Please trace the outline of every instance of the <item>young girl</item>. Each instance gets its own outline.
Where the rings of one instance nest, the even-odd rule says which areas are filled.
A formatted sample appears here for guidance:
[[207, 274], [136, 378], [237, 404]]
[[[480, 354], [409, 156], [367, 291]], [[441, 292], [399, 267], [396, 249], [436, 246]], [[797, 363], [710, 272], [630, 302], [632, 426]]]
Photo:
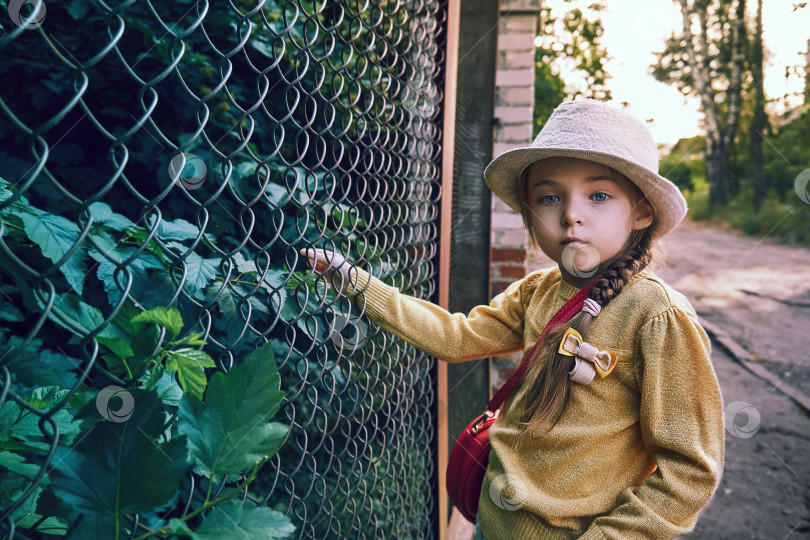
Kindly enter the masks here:
[[477, 537], [489, 539], [665, 539], [692, 531], [699, 510], [711, 497], [719, 481], [723, 463], [723, 409], [719, 385], [710, 360], [710, 342], [688, 300], [651, 272], [652, 242], [672, 230], [686, 214], [686, 203], [677, 187], [658, 174], [658, 150], [644, 124], [629, 113], [600, 102], [586, 100], [560, 104], [530, 147], [510, 150], [493, 161], [484, 172], [489, 188], [522, 215], [531, 239], [558, 267], [533, 272], [494, 298], [488, 306], [478, 306], [468, 314], [452, 314], [431, 303], [404, 295], [334, 253], [311, 249], [301, 253], [341, 291], [354, 297], [371, 321], [439, 359], [451, 362], [473, 360], [517, 350], [529, 352], [551, 317], [584, 286], [592, 284], [582, 310], [571, 319], [548, 330], [526, 376], [507, 401], [489, 432], [491, 451], [477, 512]]

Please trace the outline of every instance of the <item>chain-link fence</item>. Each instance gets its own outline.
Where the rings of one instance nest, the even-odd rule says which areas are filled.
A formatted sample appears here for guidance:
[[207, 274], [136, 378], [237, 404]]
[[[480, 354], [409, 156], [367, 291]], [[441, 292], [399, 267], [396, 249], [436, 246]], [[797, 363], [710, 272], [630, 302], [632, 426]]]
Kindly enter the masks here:
[[[247, 529], [254, 518], [285, 514], [295, 531], [281, 523], [270, 537], [359, 538], [432, 538], [436, 532], [435, 360], [364, 322], [357, 307], [330, 292], [297, 252], [311, 246], [333, 249], [410, 294], [430, 299], [436, 295], [441, 121], [446, 6], [444, 1], [331, 0], [125, 1], [112, 5], [99, 0], [29, 1], [4, 1], [0, 35], [0, 302], [0, 481], [0, 529], [5, 537], [31, 538], [46, 535], [146, 538], [187, 534], [184, 527], [212, 539], [219, 524]], [[275, 359], [285, 395], [274, 424], [264, 417], [250, 429], [221, 428], [249, 409], [274, 408], [268, 396], [273, 394], [272, 362], [239, 371], [246, 355], [264, 343], [265, 358]], [[222, 429], [222, 453], [209, 461], [204, 446], [214, 443], [203, 427]], [[218, 406], [233, 413], [211, 418]], [[242, 456], [226, 467], [227, 454]], [[251, 395], [258, 384], [271, 386]]]

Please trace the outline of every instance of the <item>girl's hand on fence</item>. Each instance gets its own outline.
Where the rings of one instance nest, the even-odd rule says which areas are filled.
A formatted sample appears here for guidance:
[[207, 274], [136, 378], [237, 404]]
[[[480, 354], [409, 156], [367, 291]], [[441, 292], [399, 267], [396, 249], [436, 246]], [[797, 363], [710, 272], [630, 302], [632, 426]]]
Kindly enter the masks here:
[[335, 252], [314, 248], [300, 249], [300, 255], [307, 257], [309, 263], [318, 273], [322, 274], [336, 291], [342, 294], [348, 289], [350, 265], [343, 256]]

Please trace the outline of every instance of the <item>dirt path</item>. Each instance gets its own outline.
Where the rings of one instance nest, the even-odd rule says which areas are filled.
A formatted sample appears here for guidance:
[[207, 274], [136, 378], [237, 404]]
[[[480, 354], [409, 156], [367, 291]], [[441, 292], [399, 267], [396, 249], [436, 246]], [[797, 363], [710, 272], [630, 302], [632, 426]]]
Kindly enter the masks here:
[[[707, 326], [719, 329], [744, 348], [757, 364], [771, 372], [770, 381], [752, 374], [712, 336], [712, 359], [722, 387], [726, 414], [727, 432], [724, 476], [715, 497], [705, 509], [695, 531], [688, 537], [699, 539], [761, 539], [790, 540], [810, 537], [810, 418], [807, 411], [777, 388], [788, 385], [810, 400], [810, 249], [779, 245], [702, 224], [685, 222], [668, 236], [663, 246], [667, 267], [654, 270], [676, 289], [686, 294]], [[539, 261], [530, 268], [547, 266], [546, 261]]]

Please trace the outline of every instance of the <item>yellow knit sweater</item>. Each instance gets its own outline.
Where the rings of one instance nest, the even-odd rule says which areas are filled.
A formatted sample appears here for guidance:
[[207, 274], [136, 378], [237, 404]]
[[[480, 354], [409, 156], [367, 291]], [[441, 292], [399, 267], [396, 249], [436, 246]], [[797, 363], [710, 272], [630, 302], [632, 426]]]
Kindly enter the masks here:
[[[710, 499], [720, 479], [724, 453], [723, 407], [718, 382], [710, 360], [710, 342], [688, 300], [647, 269], [633, 277], [620, 294], [603, 309], [584, 340], [619, 356], [618, 365], [606, 379], [595, 378], [588, 386], [573, 383], [569, 404], [553, 430], [537, 430], [517, 440], [519, 414], [523, 411], [525, 384], [521, 384], [505, 404], [506, 410], [490, 428], [491, 454], [480, 498], [478, 519], [486, 539], [663, 539], [685, 534], [694, 528], [698, 510]], [[452, 314], [430, 302], [410, 297], [359, 269], [350, 291], [371, 321], [429, 354], [449, 362], [473, 360], [517, 350], [529, 351], [550, 317], [579, 290], [562, 281], [558, 267], [534, 272], [495, 297], [488, 306], [478, 306], [468, 314]]]

